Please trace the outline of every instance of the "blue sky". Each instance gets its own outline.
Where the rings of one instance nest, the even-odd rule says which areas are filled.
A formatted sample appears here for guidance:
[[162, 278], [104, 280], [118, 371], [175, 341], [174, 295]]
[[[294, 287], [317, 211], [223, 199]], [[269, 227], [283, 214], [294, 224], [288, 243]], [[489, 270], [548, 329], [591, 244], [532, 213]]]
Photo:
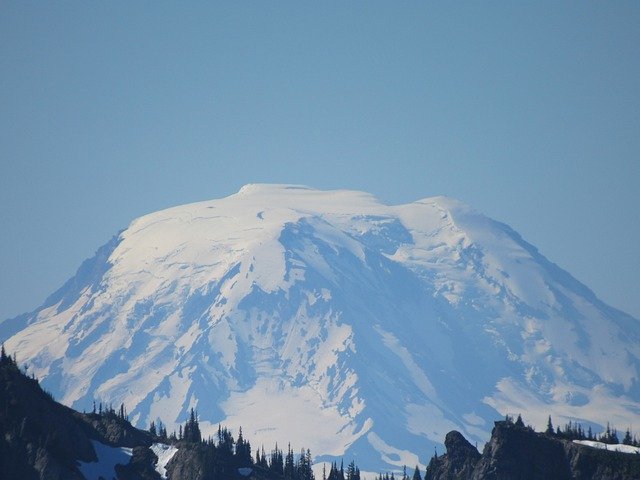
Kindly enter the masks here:
[[107, 2], [6, 2], [0, 4], [0, 270], [0, 320], [33, 309], [72, 275], [83, 260], [137, 216], [174, 205], [225, 196], [252, 182], [301, 183], [324, 189], [345, 188], [365, 190], [392, 204], [440, 194], [451, 195], [512, 226], [549, 258], [592, 288], [601, 299], [640, 318], [640, 253], [640, 192], [640, 5], [636, 2], [445, 2]]

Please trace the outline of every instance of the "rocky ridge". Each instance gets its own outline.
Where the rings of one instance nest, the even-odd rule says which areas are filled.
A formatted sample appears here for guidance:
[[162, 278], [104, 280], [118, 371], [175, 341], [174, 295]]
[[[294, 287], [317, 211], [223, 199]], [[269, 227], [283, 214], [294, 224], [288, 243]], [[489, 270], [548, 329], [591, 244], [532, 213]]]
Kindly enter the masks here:
[[450, 432], [445, 438], [446, 454], [432, 458], [427, 468], [424, 480], [543, 480], [547, 479], [562, 480], [637, 480], [640, 476], [640, 455], [595, 449], [572, 441], [533, 431], [530, 427], [520, 426], [508, 421], [495, 422], [490, 441], [485, 446], [481, 455], [459, 432]]

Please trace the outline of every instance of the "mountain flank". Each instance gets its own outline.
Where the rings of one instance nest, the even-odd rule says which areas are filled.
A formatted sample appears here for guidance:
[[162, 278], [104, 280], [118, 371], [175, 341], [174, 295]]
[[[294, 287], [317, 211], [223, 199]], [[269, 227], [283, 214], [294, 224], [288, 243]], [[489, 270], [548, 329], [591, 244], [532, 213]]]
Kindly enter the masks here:
[[262, 445], [304, 444], [328, 462], [355, 458], [373, 471], [396, 471], [406, 465], [426, 467], [428, 456], [449, 431], [457, 430], [473, 443], [488, 442], [494, 420], [513, 412], [526, 412], [532, 424], [542, 428], [549, 413], [561, 421], [589, 418], [597, 431], [609, 421], [617, 425], [640, 425], [640, 321], [601, 302], [591, 290], [549, 260], [511, 228], [452, 198], [432, 197], [401, 205], [386, 205], [368, 193], [345, 190], [323, 191], [297, 185], [248, 185], [229, 197], [174, 207], [137, 218], [82, 264], [75, 275], [34, 311], [0, 323], [0, 338], [59, 401], [79, 411], [91, 411], [94, 404], [127, 405], [132, 424], [141, 429], [161, 420], [169, 430], [178, 430], [196, 408], [203, 437], [215, 436], [219, 423], [246, 434]]

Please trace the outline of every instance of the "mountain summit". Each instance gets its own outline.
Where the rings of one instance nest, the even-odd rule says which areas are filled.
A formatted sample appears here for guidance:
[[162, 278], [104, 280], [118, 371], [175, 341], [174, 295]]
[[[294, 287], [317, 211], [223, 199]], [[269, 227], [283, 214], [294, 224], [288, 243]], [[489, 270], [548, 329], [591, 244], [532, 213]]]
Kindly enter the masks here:
[[354, 456], [361, 467], [370, 470], [425, 463], [449, 430], [458, 430], [473, 441], [486, 442], [496, 417], [519, 412], [541, 427], [549, 416], [625, 426], [640, 424], [640, 322], [602, 302], [585, 286], [548, 260], [510, 228], [451, 198], [436, 197], [396, 206], [383, 205], [367, 192], [323, 191], [292, 185], [248, 185], [229, 197], [172, 208], [138, 218], [82, 264], [76, 275], [34, 312], [0, 323], [0, 336], [57, 399], [74, 408], [89, 410], [94, 401], [126, 405], [133, 423], [143, 428], [160, 419], [171, 427], [185, 421], [192, 407], [198, 410], [205, 437], [221, 422], [244, 431], [268, 449], [278, 441], [308, 446], [317, 457]]

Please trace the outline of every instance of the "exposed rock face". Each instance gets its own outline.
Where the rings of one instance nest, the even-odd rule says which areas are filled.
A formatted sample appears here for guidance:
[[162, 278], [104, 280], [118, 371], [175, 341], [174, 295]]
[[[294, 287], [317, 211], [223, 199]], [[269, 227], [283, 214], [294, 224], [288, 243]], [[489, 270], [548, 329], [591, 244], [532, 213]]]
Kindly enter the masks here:
[[603, 479], [612, 480], [623, 480], [640, 479], [640, 455], [600, 450], [582, 446], [571, 442], [565, 442], [565, 448], [573, 479], [578, 480]]
[[142, 446], [133, 447], [133, 455], [130, 461], [127, 465], [116, 465], [118, 480], [162, 480], [162, 478], [158, 472], [153, 467], [157, 461], [157, 458], [149, 448]]
[[486, 444], [481, 458], [472, 475], [466, 478], [475, 480], [544, 479], [568, 480], [573, 478], [564, 447], [566, 442], [539, 434], [528, 428], [515, 425], [508, 422], [496, 422], [490, 441]]
[[207, 471], [205, 457], [205, 449], [198, 445], [194, 445], [189, 448], [180, 448], [169, 463], [167, 467], [167, 479], [172, 480], [202, 480], [214, 478], [214, 471]]
[[447, 453], [444, 456], [432, 458], [429, 464], [425, 480], [445, 480], [471, 477], [469, 476], [474, 472], [474, 468], [481, 456], [477, 449], [466, 440], [462, 434], [457, 431], [450, 431], [445, 438], [445, 445]]
[[107, 417], [95, 414], [82, 414], [83, 426], [91, 438], [99, 438], [104, 443], [132, 448], [139, 446], [149, 447], [152, 443], [150, 435], [146, 432], [133, 427], [130, 423], [115, 416], [111, 417]]
[[545, 479], [564, 480], [632, 480], [640, 478], [640, 455], [599, 450], [558, 438], [535, 432], [529, 428], [502, 421], [495, 423], [491, 439], [485, 446], [482, 455], [465, 440], [459, 432], [454, 431], [447, 434], [445, 441], [447, 453], [440, 457], [433, 457], [427, 469], [425, 480], [541, 480]]

